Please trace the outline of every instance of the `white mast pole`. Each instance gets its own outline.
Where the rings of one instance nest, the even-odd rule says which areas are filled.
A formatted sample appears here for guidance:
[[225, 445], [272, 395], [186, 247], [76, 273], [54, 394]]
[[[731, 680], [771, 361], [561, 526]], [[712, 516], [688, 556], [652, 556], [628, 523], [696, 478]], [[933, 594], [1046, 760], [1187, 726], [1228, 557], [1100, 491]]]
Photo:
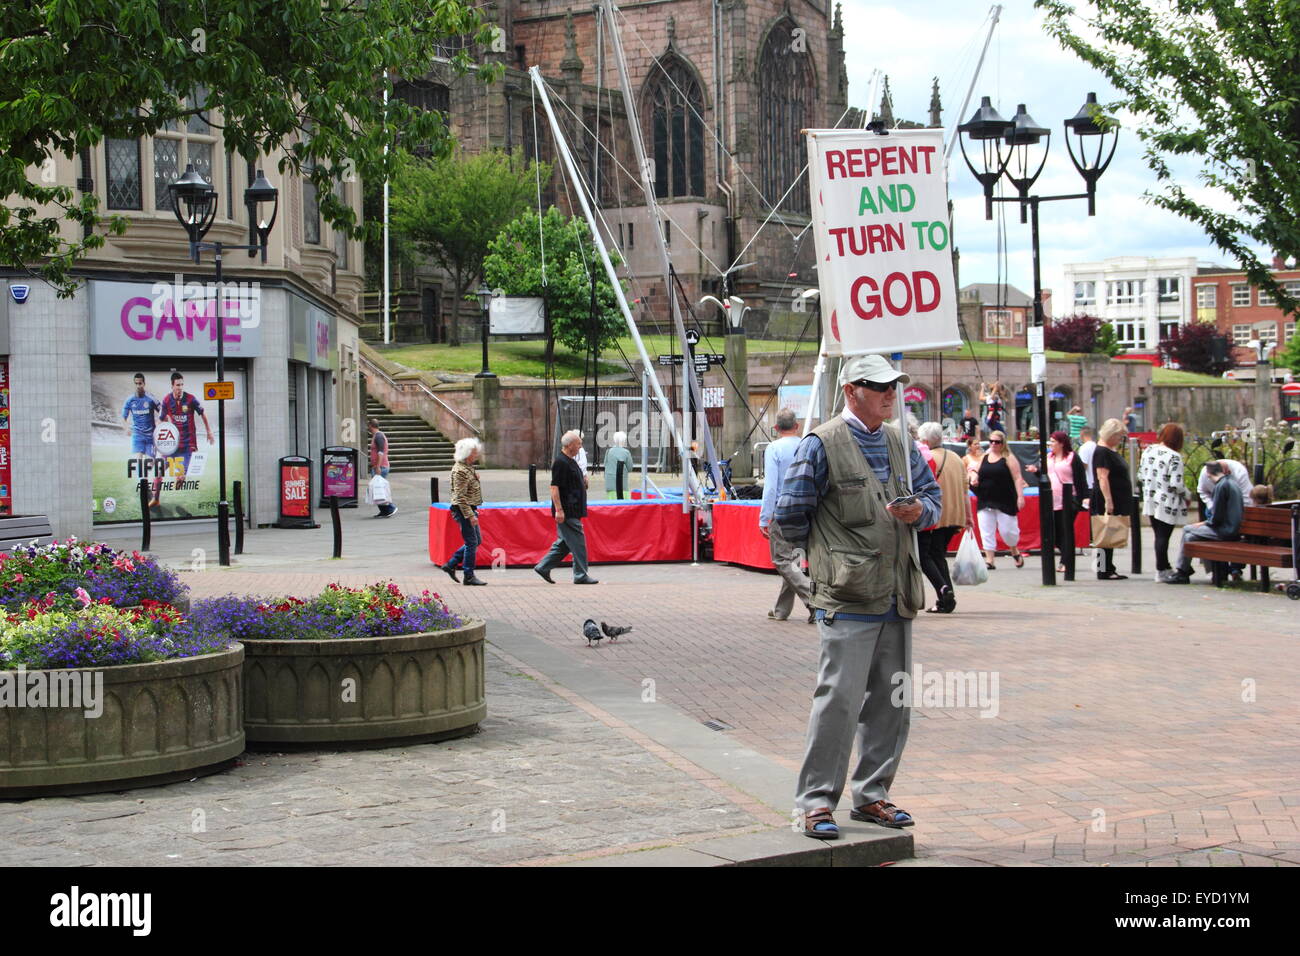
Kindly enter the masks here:
[[961, 106], [956, 114], [951, 133], [948, 138], [944, 154], [945, 162], [951, 155], [953, 146], [957, 139], [956, 125], [961, 123], [975, 87], [982, 70], [982, 66], [994, 31], [999, 21], [1002, 8], [1001, 4], [995, 4], [991, 9], [991, 23], [969, 86]]
[[662, 390], [657, 376], [651, 372], [652, 366], [618, 278], [608, 254], [602, 235], [592, 212], [565, 137], [556, 117], [538, 67], [534, 66], [528, 71], [547, 114], [558, 151], [574, 186], [574, 191], [590, 228], [593, 240], [639, 355], [648, 374], [648, 380], [669, 429], [683, 458], [687, 458], [687, 451], [677, 430], [673, 425], [670, 406]]
[[[389, 178], [385, 176], [383, 184], [383, 278], [382, 289], [383, 301], [382, 308], [383, 340], [386, 345], [391, 343], [390, 322], [390, 251], [389, 228], [390, 223], [389, 212]], [[386, 120], [389, 95], [388, 90], [387, 75], [385, 75], [383, 98]], [[384, 149], [385, 157], [389, 151], [386, 143]]]

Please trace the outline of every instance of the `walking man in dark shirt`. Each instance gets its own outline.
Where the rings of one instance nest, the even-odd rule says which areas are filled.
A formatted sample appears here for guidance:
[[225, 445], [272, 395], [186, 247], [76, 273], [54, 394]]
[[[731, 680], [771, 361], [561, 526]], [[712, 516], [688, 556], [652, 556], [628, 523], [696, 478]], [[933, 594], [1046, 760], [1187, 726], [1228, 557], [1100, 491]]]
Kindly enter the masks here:
[[534, 569], [547, 583], [554, 583], [549, 572], [561, 563], [566, 555], [573, 554], [574, 584], [598, 584], [597, 580], [588, 575], [587, 552], [582, 520], [586, 513], [586, 481], [576, 459], [582, 445], [581, 433], [572, 429], [561, 437], [561, 452], [553, 463], [550, 490], [553, 515], [557, 525], [558, 536], [548, 552]]

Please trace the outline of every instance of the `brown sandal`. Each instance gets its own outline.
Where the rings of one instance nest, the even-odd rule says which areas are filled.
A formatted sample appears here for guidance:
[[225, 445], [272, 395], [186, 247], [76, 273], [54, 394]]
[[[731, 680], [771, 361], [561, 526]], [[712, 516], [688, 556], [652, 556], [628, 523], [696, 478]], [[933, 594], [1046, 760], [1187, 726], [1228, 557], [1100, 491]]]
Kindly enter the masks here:
[[835, 823], [832, 812], [829, 808], [823, 807], [804, 813], [803, 835], [811, 838], [825, 840], [838, 838], [839, 834], [838, 827]]
[[909, 813], [884, 800], [881, 800], [853, 809], [850, 815], [852, 819], [865, 822], [871, 822], [889, 828], [903, 828], [913, 826], [914, 822]]

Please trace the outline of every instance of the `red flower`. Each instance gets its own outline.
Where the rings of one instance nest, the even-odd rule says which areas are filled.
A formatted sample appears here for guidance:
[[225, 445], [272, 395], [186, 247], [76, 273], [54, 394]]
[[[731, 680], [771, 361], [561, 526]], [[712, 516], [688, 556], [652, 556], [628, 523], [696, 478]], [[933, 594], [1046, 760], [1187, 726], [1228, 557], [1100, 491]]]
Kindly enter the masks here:
[[16, 573], [13, 579], [14, 583], [20, 583], [25, 580], [25, 576], [20, 573]]

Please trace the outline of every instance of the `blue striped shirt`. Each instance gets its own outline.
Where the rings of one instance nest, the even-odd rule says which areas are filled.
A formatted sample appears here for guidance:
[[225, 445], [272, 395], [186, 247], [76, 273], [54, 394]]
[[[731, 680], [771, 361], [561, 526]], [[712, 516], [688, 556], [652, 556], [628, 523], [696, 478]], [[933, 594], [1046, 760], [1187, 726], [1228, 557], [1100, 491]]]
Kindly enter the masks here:
[[[810, 435], [802, 440], [784, 477], [773, 520], [777, 523], [783, 536], [796, 547], [806, 548], [812, 519], [821, 499], [829, 491], [829, 466], [824, 446], [818, 436]], [[912, 446], [910, 453], [913, 493], [917, 495], [923, 512], [916, 523], [917, 528], [930, 527], [938, 521], [941, 513], [941, 491], [920, 451]], [[888, 453], [883, 425], [871, 432], [857, 421], [845, 418], [851, 433], [857, 442], [869, 467], [882, 483], [888, 480], [890, 474]]]
[[782, 487], [783, 476], [791, 463], [800, 444], [800, 439], [794, 435], [785, 435], [768, 444], [764, 454], [764, 489], [759, 520], [760, 527], [767, 527], [771, 521]]

